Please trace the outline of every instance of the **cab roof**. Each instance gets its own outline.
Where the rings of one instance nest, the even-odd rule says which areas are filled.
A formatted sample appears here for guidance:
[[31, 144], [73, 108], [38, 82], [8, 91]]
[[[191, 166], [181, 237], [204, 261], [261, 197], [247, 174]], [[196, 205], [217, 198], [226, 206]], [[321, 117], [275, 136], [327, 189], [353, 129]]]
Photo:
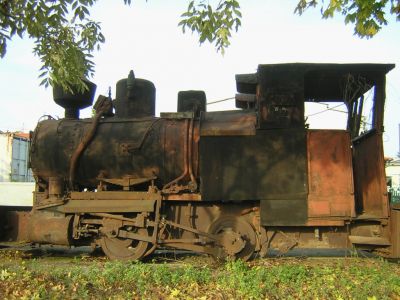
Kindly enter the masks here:
[[305, 101], [338, 101], [343, 100], [344, 93], [350, 84], [355, 97], [359, 97], [365, 93], [380, 80], [391, 70], [396, 66], [393, 64], [377, 64], [367, 63], [345, 64], [321, 63], [287, 63], [283, 64], [262, 64], [258, 66], [257, 73], [236, 75], [237, 91], [241, 93], [255, 94], [257, 85], [261, 84], [265, 86], [273, 88], [278, 87], [281, 89], [286, 87], [289, 89], [295, 86], [303, 85]]

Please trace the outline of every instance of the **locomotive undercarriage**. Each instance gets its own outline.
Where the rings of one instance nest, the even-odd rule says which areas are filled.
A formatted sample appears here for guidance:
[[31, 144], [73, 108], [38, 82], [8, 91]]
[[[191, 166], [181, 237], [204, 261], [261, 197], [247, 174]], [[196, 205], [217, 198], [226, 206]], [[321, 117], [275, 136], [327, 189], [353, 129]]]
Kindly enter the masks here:
[[[258, 203], [234, 204], [228, 204], [218, 203], [164, 200], [161, 193], [154, 191], [148, 192], [74, 192], [70, 194], [76, 198], [64, 199], [44, 199], [44, 193], [36, 192], [36, 209], [30, 219], [28, 238], [32, 242], [71, 245], [85, 245], [100, 246], [107, 256], [113, 259], [129, 260], [140, 259], [150, 254], [157, 248], [170, 248], [188, 250], [208, 254], [218, 259], [230, 256], [247, 260], [257, 251], [261, 249], [261, 236], [265, 230], [259, 226]], [[95, 209], [89, 206], [89, 202], [100, 198], [109, 205], [100, 205], [98, 200]], [[109, 199], [117, 194], [121, 194], [130, 200]], [[147, 201], [152, 205], [151, 209], [142, 203]], [[154, 200], [142, 200], [150, 197]], [[93, 200], [83, 200], [78, 198], [84, 198]], [[117, 202], [122, 202], [123, 207]]]
[[[71, 246], [88, 245], [101, 248], [110, 259], [127, 260], [141, 259], [161, 248], [187, 250], [210, 255], [217, 259], [223, 259], [227, 257], [239, 258], [247, 260], [257, 255], [262, 257], [267, 255], [272, 248], [282, 254], [294, 248], [344, 248], [349, 249], [355, 246], [360, 249], [377, 252], [381, 255], [388, 255], [390, 243], [385, 237], [390, 229], [387, 220], [345, 220], [345, 226], [265, 227], [260, 224], [259, 201], [243, 202], [206, 202], [201, 200], [193, 201], [196, 194], [164, 195], [151, 185], [148, 192], [119, 191], [87, 192], [71, 192], [68, 198], [45, 198], [45, 192], [36, 192], [36, 208], [31, 216], [28, 232], [29, 240], [34, 242], [66, 245]], [[90, 206], [90, 201], [96, 201], [95, 209]], [[366, 240], [360, 241], [360, 236]], [[105, 205], [98, 204], [104, 201]], [[184, 200], [186, 196], [189, 200]]]

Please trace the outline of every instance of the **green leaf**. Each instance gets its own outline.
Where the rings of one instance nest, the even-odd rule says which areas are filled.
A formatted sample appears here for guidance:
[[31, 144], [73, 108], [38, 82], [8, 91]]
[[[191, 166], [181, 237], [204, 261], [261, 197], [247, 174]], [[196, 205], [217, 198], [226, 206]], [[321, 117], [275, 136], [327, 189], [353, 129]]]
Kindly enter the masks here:
[[190, 28], [192, 32], [196, 32], [199, 37], [199, 43], [201, 44], [207, 41], [214, 44], [217, 51], [224, 52], [224, 49], [230, 45], [229, 39], [231, 35], [232, 30], [238, 31], [241, 24], [240, 20], [242, 16], [240, 9], [239, 2], [235, 0], [220, 1], [216, 7], [213, 7], [210, 2], [209, 4], [200, 0], [198, 1], [190, 1], [186, 11], [181, 15], [181, 19], [177, 26], [181, 26], [183, 32], [185, 33], [186, 26]]
[[78, 1], [75, 1], [72, 5], [71, 9], [72, 7], [72, 10], [75, 10], [78, 5]]

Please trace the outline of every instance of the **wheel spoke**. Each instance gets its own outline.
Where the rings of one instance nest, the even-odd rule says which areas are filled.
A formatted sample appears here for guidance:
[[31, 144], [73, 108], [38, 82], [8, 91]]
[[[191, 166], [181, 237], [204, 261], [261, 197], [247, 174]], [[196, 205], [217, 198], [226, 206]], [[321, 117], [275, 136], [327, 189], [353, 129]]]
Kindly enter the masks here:
[[231, 216], [227, 215], [219, 218], [214, 221], [209, 228], [208, 232], [212, 234], [218, 235], [220, 238], [220, 242], [224, 249], [227, 255], [235, 258], [239, 258], [246, 261], [252, 256], [255, 250], [256, 244], [256, 234], [254, 229], [251, 224], [247, 222], [244, 218], [235, 216]]
[[[137, 260], [143, 258], [148, 249], [149, 243], [144, 241], [132, 240], [128, 239], [124, 239], [116, 237], [111, 237], [103, 236], [100, 243], [103, 251], [110, 259], [115, 260]], [[142, 228], [137, 231], [138, 234], [143, 235], [148, 235], [147, 230]]]

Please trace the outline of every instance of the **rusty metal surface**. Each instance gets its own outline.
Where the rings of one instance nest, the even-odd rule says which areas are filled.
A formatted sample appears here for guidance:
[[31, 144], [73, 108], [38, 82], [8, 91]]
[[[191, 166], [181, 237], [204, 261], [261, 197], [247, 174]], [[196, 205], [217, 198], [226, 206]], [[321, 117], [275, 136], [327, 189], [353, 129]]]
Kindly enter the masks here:
[[[111, 258], [130, 259], [142, 258], [161, 246], [198, 251], [220, 257], [227, 255], [248, 259], [257, 251], [264, 253], [275, 247], [284, 252], [294, 247], [331, 248], [339, 246], [351, 247], [349, 235], [373, 249], [389, 246], [386, 240], [397, 245], [394, 235], [398, 234], [395, 212], [388, 221], [388, 213], [381, 132], [384, 100], [384, 74], [394, 66], [380, 65], [285, 64], [281, 65], [259, 65], [258, 73], [237, 77], [238, 92], [250, 94], [241, 98], [245, 111], [187, 113], [201, 103], [196, 98], [180, 104], [182, 112], [163, 114], [161, 118], [154, 118], [154, 87], [149, 81], [134, 79], [133, 73], [117, 84], [116, 117], [109, 111], [93, 123], [93, 119], [77, 119], [49, 120], [40, 122], [32, 138], [31, 164], [37, 180], [31, 235], [32, 240], [41, 243], [69, 244], [72, 237], [75, 243], [99, 244]], [[304, 102], [344, 96], [342, 81], [349, 73], [353, 76], [365, 76], [368, 88], [371, 83], [378, 84], [374, 120], [377, 131], [354, 140], [352, 153], [349, 134], [343, 131], [307, 131], [304, 122]], [[354, 158], [354, 184], [352, 170], [352, 154]], [[360, 214], [355, 214], [355, 201]], [[353, 183], [357, 196], [353, 195]], [[68, 180], [74, 183], [68, 187]]]
[[386, 88], [386, 80], [385, 76], [378, 76], [375, 83], [374, 94], [373, 121], [372, 119], [373, 124], [373, 128], [378, 131], [376, 132], [383, 133], [384, 131], [384, 112], [385, 108]]
[[[259, 218], [256, 217], [257, 213], [253, 210], [255, 202], [248, 202], [241, 204], [236, 204], [224, 205], [220, 203], [200, 203], [168, 202], [164, 203], [163, 213], [166, 217], [166, 219], [173, 220], [173, 222], [168, 221], [168, 230], [161, 230], [160, 238], [165, 245], [170, 247], [200, 251], [214, 255], [220, 251], [220, 254], [234, 251], [233, 256], [242, 257], [246, 259], [250, 257], [256, 249], [259, 250], [259, 238], [255, 231], [259, 229]], [[221, 249], [209, 247], [202, 249], [197, 245], [190, 245], [178, 242], [177, 238], [183, 242], [191, 240], [202, 237], [209, 246], [215, 245], [220, 245]], [[238, 247], [227, 245], [223, 245], [229, 241], [235, 243]], [[212, 235], [211, 239], [208, 237]]]
[[[279, 73], [284, 74], [285, 72], [288, 79], [289, 77], [289, 73], [295, 74], [295, 76], [300, 76], [305, 78], [304, 86], [305, 88], [305, 97], [311, 99], [317, 99], [325, 101], [336, 101], [343, 98], [343, 89], [342, 80], [347, 74], [351, 74], [356, 78], [361, 77], [365, 78], [367, 82], [372, 82], [376, 81], [378, 77], [384, 77], [386, 73], [393, 69], [395, 65], [391, 64], [337, 64], [295, 63], [289, 63], [287, 64], [278, 64], [260, 65], [258, 69], [274, 75]], [[358, 92], [358, 96], [360, 96], [369, 90], [368, 85], [364, 86], [367, 90], [361, 88]], [[280, 77], [279, 76], [271, 76], [273, 81], [275, 77]]]
[[70, 245], [72, 237], [71, 233], [71, 229], [72, 215], [66, 216], [62, 215], [56, 216], [52, 213], [46, 213], [36, 212], [31, 215], [29, 220], [28, 235], [28, 240], [32, 242], [48, 244], [65, 245]]
[[[146, 119], [142, 120], [117, 120], [113, 117], [100, 120], [96, 135], [81, 157], [76, 172], [76, 184], [92, 188], [97, 186], [99, 177], [108, 178], [120, 178], [127, 176], [134, 178], [152, 177], [156, 176], [161, 186], [178, 177], [184, 170], [183, 148], [188, 134], [184, 129], [185, 120]], [[69, 158], [77, 147], [79, 141], [89, 129], [90, 124], [84, 120], [49, 120], [41, 122], [35, 132], [31, 150], [31, 162], [34, 173], [45, 181], [50, 177], [68, 178], [69, 170]], [[197, 122], [193, 124], [192, 144], [192, 164], [194, 177], [196, 176], [197, 168], [197, 146], [199, 131]]]
[[27, 211], [23, 211], [19, 207], [20, 211], [13, 209], [17, 208], [12, 208], [0, 207], [0, 241], [28, 241], [28, 233], [30, 213]]
[[258, 123], [261, 128], [283, 128], [300, 127], [304, 128], [304, 80], [303, 65], [292, 64], [290, 68], [283, 65], [259, 65], [257, 73], [259, 85], [258, 95], [259, 103], [258, 105], [259, 115]]
[[166, 194], [163, 196], [163, 200], [172, 201], [201, 201], [202, 199], [201, 194], [185, 193], [181, 194]]
[[212, 137], [202, 137], [200, 141], [200, 152], [201, 190], [202, 198], [207, 201], [264, 200], [297, 199], [303, 199], [303, 204], [306, 208], [305, 198], [307, 193], [306, 182], [306, 143], [305, 130], [293, 130], [283, 129], [281, 130], [270, 130], [258, 131], [256, 136], [234, 136]]
[[147, 200], [154, 200], [161, 199], [161, 195], [158, 193], [139, 192], [111, 191], [107, 191], [105, 192], [71, 192], [70, 197], [71, 200], [94, 200], [92, 201], [101, 200], [109, 201], [130, 200], [140, 201]]
[[354, 217], [355, 213], [354, 209], [355, 205], [354, 200], [354, 195], [351, 153], [351, 145], [349, 133], [345, 131], [333, 130], [309, 130], [307, 135], [308, 153], [308, 216], [311, 217], [334, 217], [338, 216], [343, 217]]
[[116, 200], [112, 198], [104, 199], [104, 201], [82, 200], [71, 200], [67, 202], [63, 205], [57, 207], [57, 210], [64, 213], [84, 213], [107, 212], [111, 213], [132, 212], [153, 212], [154, 210], [156, 200], [142, 200], [138, 201], [126, 200]]
[[236, 108], [247, 109], [254, 109], [256, 104], [257, 98], [255, 94], [246, 94], [240, 93], [235, 95], [235, 104]]
[[[305, 76], [305, 96], [310, 99], [317, 98], [326, 101], [335, 101], [343, 96], [342, 91], [342, 86], [340, 86], [340, 79], [345, 75], [351, 73], [356, 77], [364, 77], [370, 82], [376, 80], [378, 76], [383, 76], [396, 66], [393, 64], [336, 64], [326, 63], [322, 64], [310, 63], [288, 63], [286, 64], [266, 64], [260, 65], [258, 67], [274, 74], [270, 77], [274, 78], [275, 72], [291, 72], [296, 69], [299, 74]], [[256, 94], [257, 85], [260, 80], [257, 73], [251, 74], [236, 74], [236, 78], [237, 92], [244, 93]], [[363, 94], [367, 90], [360, 90], [359, 95]], [[287, 78], [291, 78], [288, 74]]]
[[189, 90], [187, 91], [182, 91], [178, 92], [177, 111], [180, 112], [194, 112], [195, 116], [199, 117], [201, 112], [206, 112], [206, 95], [204, 91], [194, 90]]
[[384, 166], [382, 134], [370, 130], [370, 132], [353, 142], [353, 154], [355, 181], [355, 187], [357, 203], [357, 213], [380, 217], [388, 217], [388, 199]]
[[269, 244], [269, 248], [279, 250], [280, 252], [284, 252], [293, 248], [319, 249], [340, 248], [349, 248], [350, 244], [348, 241], [348, 234], [344, 227], [325, 227], [319, 228], [317, 232], [315, 228], [299, 227], [274, 227], [272, 228], [268, 228]]
[[91, 106], [93, 101], [97, 85], [85, 79], [83, 80], [87, 87], [87, 90], [83, 91], [83, 92], [76, 88], [72, 88], [72, 91], [65, 91], [63, 87], [58, 85], [57, 84], [53, 86], [53, 98], [56, 103], [65, 109], [65, 118], [75, 119], [79, 119], [79, 110], [87, 107]]
[[400, 209], [391, 209], [390, 214], [391, 212], [390, 218], [391, 216], [390, 223], [390, 238], [391, 243], [390, 256], [393, 258], [400, 258]]
[[50, 177], [48, 181], [48, 194], [51, 198], [52, 196], [57, 197], [62, 196], [64, 191], [64, 182], [62, 178], [58, 177]]
[[313, 218], [309, 217], [307, 221], [306, 226], [320, 226], [324, 227], [329, 226], [344, 226], [346, 221], [342, 220], [328, 219], [327, 217], [315, 218]]
[[350, 235], [349, 238], [350, 242], [354, 244], [370, 245], [389, 246], [391, 245], [390, 241], [388, 239], [381, 237], [376, 237], [358, 236]]
[[[149, 245], [148, 242], [129, 239], [124, 239], [114, 236], [108, 236], [106, 235], [101, 238], [101, 248], [110, 259], [117, 260], [136, 260], [142, 258], [145, 254]], [[148, 234], [147, 229], [141, 228], [135, 233], [141, 236], [147, 236]]]
[[222, 111], [220, 112], [209, 112], [203, 115], [200, 134], [202, 136], [239, 136], [244, 135], [244, 136], [256, 134], [256, 114], [252, 111], [248, 112], [238, 111]]
[[[257, 244], [254, 249], [260, 250], [260, 243], [266, 243], [267, 247], [278, 246], [279, 249], [290, 249], [294, 247], [309, 248], [325, 248], [348, 247], [347, 240], [348, 235], [343, 227], [341, 228], [334, 227], [326, 228], [322, 228], [315, 232], [314, 228], [294, 227], [284, 227], [278, 228], [269, 226], [267, 234], [264, 229], [259, 227], [257, 220], [257, 215], [251, 214], [258, 211], [257, 207], [240, 209], [244, 204], [228, 205], [214, 204], [207, 207], [203, 204], [197, 204], [193, 206], [181, 204], [169, 204], [167, 206], [173, 209], [172, 216], [179, 218], [179, 223], [174, 224], [180, 228], [180, 224], [188, 221], [193, 218], [193, 224], [201, 226], [206, 226], [210, 221], [221, 223], [221, 221], [227, 219], [234, 220], [240, 215], [245, 215], [248, 222], [257, 230], [261, 230], [261, 236], [257, 236]], [[202, 249], [197, 246], [181, 243], [196, 243], [198, 239], [191, 238], [182, 231], [175, 232], [177, 238], [163, 240], [167, 245], [176, 248], [180, 248], [180, 243], [183, 248], [206, 253], [210, 253], [211, 248], [204, 248]], [[225, 236], [222, 233], [220, 243], [229, 242], [234, 244], [227, 246], [229, 250], [225, 249], [225, 256], [240, 249], [240, 242], [235, 237], [235, 231]], [[232, 228], [233, 224], [227, 225], [226, 229]], [[178, 238], [181, 234], [186, 238]], [[344, 221], [341, 221], [342, 226]], [[189, 220], [186, 217], [189, 216]], [[174, 232], [169, 233], [174, 234]]]
[[116, 85], [116, 98], [113, 102], [116, 116], [120, 118], [141, 118], [155, 115], [155, 104], [156, 90], [154, 84], [150, 81], [144, 79], [136, 78], [132, 70], [130, 72], [127, 78], [119, 80]]
[[293, 197], [293, 199], [262, 200], [260, 202], [261, 220], [261, 224], [265, 226], [301, 226], [307, 224], [307, 202], [304, 196], [299, 195], [298, 197]]
[[181, 119], [191, 119], [195, 117], [194, 112], [190, 111], [184, 111], [182, 112], [161, 112], [160, 115], [161, 118], [170, 119], [180, 120]]
[[[255, 218], [256, 212], [253, 211], [253, 208], [258, 205], [256, 202], [247, 202], [238, 204], [232, 203], [229, 205], [225, 205], [219, 202], [209, 203], [211, 202], [195, 202], [195, 203], [176, 201], [178, 202], [164, 202], [162, 213], [166, 216], [166, 219], [179, 224], [202, 231], [206, 233], [213, 222], [224, 215], [236, 216], [238, 217], [242, 216], [255, 228], [259, 228], [259, 221]], [[188, 231], [172, 230], [170, 233], [176, 238], [180, 237], [185, 238], [194, 238], [193, 233]], [[243, 216], [242, 214], [247, 208], [248, 213]]]
[[250, 223], [242, 217], [226, 215], [215, 220], [209, 227], [208, 232], [217, 236], [222, 247], [228, 256], [236, 258], [240, 258], [247, 261], [254, 253], [257, 243], [256, 239], [257, 239], [255, 230]]
[[153, 182], [156, 178], [157, 177], [143, 178], [137, 178], [129, 176], [125, 176], [121, 178], [106, 178], [102, 177], [98, 178], [99, 182], [99, 185], [97, 189], [99, 191], [103, 191], [106, 189], [107, 183], [110, 183], [117, 186], [121, 187], [125, 191], [130, 191], [131, 187], [141, 184], [148, 182], [147, 183], [153, 184]]
[[254, 74], [236, 74], [235, 77], [237, 91], [240, 93], [252, 94], [256, 94], [256, 88], [258, 83], [258, 79], [257, 74], [252, 73]]
[[107, 114], [112, 108], [112, 104], [111, 99], [104, 96], [100, 95], [93, 108], [95, 111], [95, 115], [92, 119], [92, 123], [89, 130], [85, 134], [75, 150], [74, 151], [70, 160], [69, 169], [69, 188], [74, 191], [75, 187], [75, 183], [76, 171], [78, 166], [79, 160], [85, 150], [92, 140], [96, 133], [99, 123], [99, 122], [103, 115]]
[[[177, 193], [185, 190], [193, 192], [197, 191], [198, 185], [197, 179], [198, 173], [198, 154], [199, 132], [199, 122], [193, 119], [186, 119], [179, 122], [180, 126], [178, 128], [175, 121], [170, 122], [165, 129], [164, 152], [164, 158], [166, 170], [173, 170], [176, 174], [177, 167], [181, 166], [182, 170], [180, 174], [162, 186], [162, 191], [164, 194], [173, 193]], [[181, 151], [184, 150], [178, 156], [176, 145], [180, 142], [181, 144]], [[178, 135], [181, 139], [176, 139]]]

